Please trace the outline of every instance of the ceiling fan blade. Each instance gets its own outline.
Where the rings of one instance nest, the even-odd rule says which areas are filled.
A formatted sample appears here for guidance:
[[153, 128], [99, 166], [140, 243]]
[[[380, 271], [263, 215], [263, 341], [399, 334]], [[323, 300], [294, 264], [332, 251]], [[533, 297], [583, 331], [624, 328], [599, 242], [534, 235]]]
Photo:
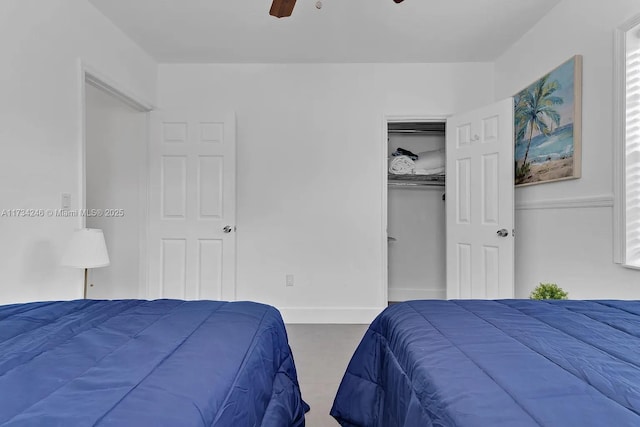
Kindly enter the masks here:
[[293, 10], [296, 2], [296, 0], [273, 0], [269, 14], [279, 18], [291, 16]]

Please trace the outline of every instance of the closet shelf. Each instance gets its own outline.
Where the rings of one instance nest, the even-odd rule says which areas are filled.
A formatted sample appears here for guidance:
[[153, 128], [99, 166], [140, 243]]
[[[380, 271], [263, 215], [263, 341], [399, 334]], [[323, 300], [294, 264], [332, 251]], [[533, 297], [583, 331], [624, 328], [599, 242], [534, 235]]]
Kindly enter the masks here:
[[445, 174], [431, 175], [408, 175], [388, 174], [388, 186], [428, 186], [445, 187]]
[[388, 134], [404, 134], [427, 135], [444, 135], [446, 128], [446, 122], [388, 122]]

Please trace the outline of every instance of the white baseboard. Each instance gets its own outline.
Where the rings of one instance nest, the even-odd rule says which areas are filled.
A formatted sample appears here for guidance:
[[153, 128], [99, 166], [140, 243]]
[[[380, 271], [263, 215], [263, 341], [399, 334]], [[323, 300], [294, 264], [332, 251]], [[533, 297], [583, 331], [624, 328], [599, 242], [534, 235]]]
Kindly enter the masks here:
[[401, 301], [425, 299], [446, 299], [446, 289], [422, 289], [400, 288], [391, 288], [391, 286], [388, 290], [388, 297], [389, 301]]
[[278, 307], [285, 323], [294, 324], [370, 324], [374, 319], [385, 307], [309, 307], [282, 308]]

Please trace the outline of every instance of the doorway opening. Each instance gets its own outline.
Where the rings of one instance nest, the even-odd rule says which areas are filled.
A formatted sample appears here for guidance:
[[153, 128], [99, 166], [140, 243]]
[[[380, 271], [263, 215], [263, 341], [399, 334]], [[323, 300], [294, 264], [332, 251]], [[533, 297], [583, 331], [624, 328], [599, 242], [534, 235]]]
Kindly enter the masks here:
[[80, 227], [103, 229], [110, 259], [110, 266], [89, 270], [87, 297], [93, 299], [145, 298], [146, 292], [147, 166], [148, 113], [151, 107], [116, 88], [114, 84], [81, 67], [82, 77], [81, 99], [82, 103], [82, 127], [80, 197], [78, 205], [82, 212], [95, 212], [96, 214], [80, 215]]
[[446, 123], [444, 119], [434, 119], [412, 120], [398, 118], [387, 121], [386, 149], [387, 159], [386, 211], [387, 215], [387, 260], [388, 302], [395, 302], [416, 299], [442, 299], [446, 297], [446, 270], [445, 171], [445, 135]]

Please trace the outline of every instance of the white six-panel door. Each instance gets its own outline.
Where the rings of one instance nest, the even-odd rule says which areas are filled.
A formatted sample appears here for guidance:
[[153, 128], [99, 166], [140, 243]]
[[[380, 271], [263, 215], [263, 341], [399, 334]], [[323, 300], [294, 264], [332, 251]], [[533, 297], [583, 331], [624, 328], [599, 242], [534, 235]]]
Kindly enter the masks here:
[[484, 299], [514, 298], [514, 210], [513, 101], [511, 97], [495, 104], [463, 114], [454, 115], [447, 120], [446, 136], [447, 152], [446, 206], [447, 232], [447, 299], [463, 298]]
[[234, 300], [235, 296], [235, 264], [236, 260], [235, 215], [235, 118], [232, 114], [223, 116], [199, 112], [165, 111], [151, 113], [149, 152], [149, 207], [148, 254], [149, 259], [148, 294], [149, 299], [161, 298]]

